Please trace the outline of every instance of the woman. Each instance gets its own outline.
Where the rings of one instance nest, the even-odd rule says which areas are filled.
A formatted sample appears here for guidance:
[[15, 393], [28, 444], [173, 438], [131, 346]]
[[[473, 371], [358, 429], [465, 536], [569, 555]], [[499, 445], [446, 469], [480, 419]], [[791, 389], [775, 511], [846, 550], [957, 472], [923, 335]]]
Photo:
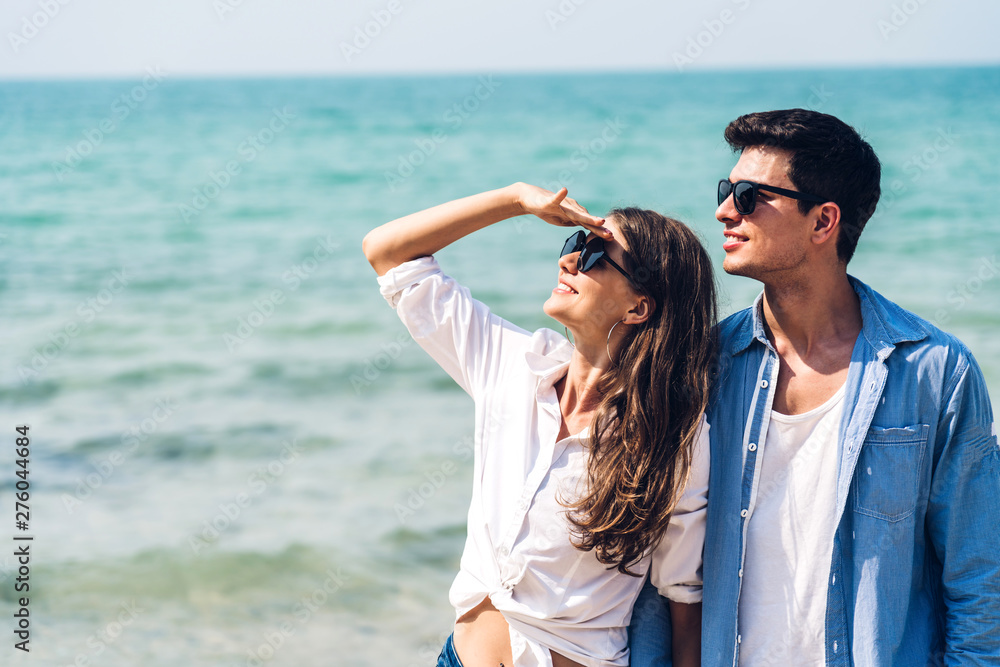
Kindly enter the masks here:
[[[475, 667], [628, 665], [627, 630], [633, 604], [648, 571], [659, 592], [670, 599], [675, 665], [698, 665], [700, 646], [700, 572], [708, 473], [707, 426], [704, 422], [716, 313], [712, 266], [701, 244], [685, 225], [650, 211], [617, 208], [606, 219], [594, 217], [566, 195], [519, 183], [410, 214], [371, 231], [363, 241], [364, 252], [378, 275], [382, 293], [399, 314], [414, 338], [475, 400], [476, 418], [473, 494], [461, 567], [449, 594], [458, 619], [437, 665]], [[439, 269], [433, 254], [456, 240], [493, 223], [528, 213], [557, 226], [584, 226], [566, 242], [559, 260], [557, 284], [543, 310], [563, 325], [574, 342], [547, 328], [530, 333], [500, 318]]]

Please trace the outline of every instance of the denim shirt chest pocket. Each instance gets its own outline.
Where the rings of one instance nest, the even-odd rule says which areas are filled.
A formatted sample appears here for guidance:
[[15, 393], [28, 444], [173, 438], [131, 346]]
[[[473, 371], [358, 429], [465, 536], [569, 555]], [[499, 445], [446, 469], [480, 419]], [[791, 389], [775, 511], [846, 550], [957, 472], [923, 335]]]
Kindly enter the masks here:
[[916, 507], [921, 470], [930, 427], [926, 423], [909, 426], [887, 428], [871, 426], [860, 452], [852, 483], [852, 490], [854, 498], [853, 508], [855, 512], [890, 522], [898, 522], [912, 515]]

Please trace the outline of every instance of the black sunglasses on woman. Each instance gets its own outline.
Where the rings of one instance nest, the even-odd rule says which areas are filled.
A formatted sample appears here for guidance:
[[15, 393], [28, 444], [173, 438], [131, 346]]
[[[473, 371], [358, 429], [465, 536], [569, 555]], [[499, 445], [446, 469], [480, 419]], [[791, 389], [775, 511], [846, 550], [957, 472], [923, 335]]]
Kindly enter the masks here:
[[580, 230], [567, 239], [561, 251], [560, 257], [576, 252], [580, 252], [576, 268], [583, 273], [590, 271], [602, 258], [628, 279], [633, 286], [639, 288], [637, 281], [623, 268], [610, 258], [604, 247], [604, 240], [598, 237], [593, 238], [590, 242], [586, 242], [587, 232]]

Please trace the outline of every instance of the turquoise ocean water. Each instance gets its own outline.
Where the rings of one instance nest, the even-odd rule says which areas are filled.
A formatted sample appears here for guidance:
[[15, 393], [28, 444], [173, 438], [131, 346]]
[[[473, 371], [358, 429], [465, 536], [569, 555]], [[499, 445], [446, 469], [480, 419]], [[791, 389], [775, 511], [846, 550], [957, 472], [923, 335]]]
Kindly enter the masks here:
[[[736, 161], [720, 137], [727, 122], [744, 111], [805, 106], [837, 115], [860, 129], [884, 161], [883, 204], [863, 235], [849, 271], [897, 302], [961, 337], [975, 353], [996, 398], [1000, 393], [1000, 267], [992, 231], [1000, 171], [1000, 68], [672, 74], [519, 75], [277, 80], [182, 80], [163, 73], [119, 81], [0, 83], [0, 453], [0, 544], [13, 545], [14, 426], [31, 425], [31, 655], [12, 651], [15, 563], [7, 545], [0, 549], [0, 595], [3, 665], [430, 665], [453, 620], [446, 594], [460, 557], [470, 486], [472, 403], [410, 340], [382, 298], [359, 246], [365, 232], [383, 222], [430, 205], [521, 180], [544, 185], [562, 184], [593, 212], [631, 203], [673, 214], [697, 229], [721, 266], [722, 225], [714, 220], [714, 185]], [[567, 232], [524, 217], [490, 228], [440, 253], [442, 265], [501, 314], [525, 327], [556, 326], [539, 309], [554, 283], [556, 254]], [[759, 284], [720, 273], [723, 315], [749, 305]]]

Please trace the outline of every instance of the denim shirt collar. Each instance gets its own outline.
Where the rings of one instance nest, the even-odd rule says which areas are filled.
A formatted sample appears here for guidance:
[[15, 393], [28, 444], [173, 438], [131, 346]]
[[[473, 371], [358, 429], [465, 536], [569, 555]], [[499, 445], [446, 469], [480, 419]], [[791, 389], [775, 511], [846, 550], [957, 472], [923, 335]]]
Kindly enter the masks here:
[[[862, 318], [862, 335], [880, 358], [885, 359], [898, 343], [921, 340], [929, 335], [930, 331], [924, 323], [853, 276], [847, 275], [848, 279], [859, 298]], [[771, 348], [765, 332], [762, 304], [764, 294], [763, 289], [745, 314], [736, 331], [729, 339], [728, 349], [724, 351], [732, 356], [743, 353], [755, 339], [766, 347]]]

